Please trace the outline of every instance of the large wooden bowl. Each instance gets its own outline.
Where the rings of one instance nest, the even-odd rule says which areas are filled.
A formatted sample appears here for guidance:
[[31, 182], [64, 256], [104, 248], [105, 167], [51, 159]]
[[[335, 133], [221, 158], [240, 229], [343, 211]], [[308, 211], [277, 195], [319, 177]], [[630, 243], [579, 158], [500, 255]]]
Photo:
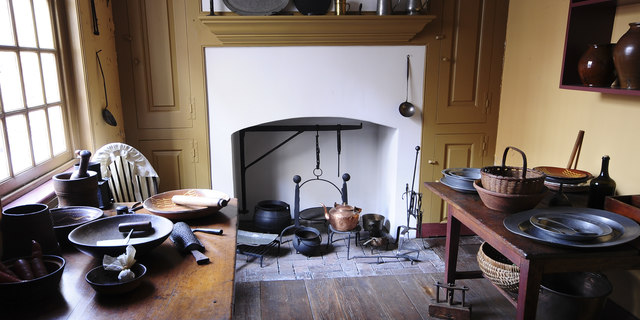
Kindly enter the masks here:
[[474, 183], [474, 187], [477, 191], [484, 205], [491, 209], [503, 212], [513, 213], [531, 209], [535, 207], [544, 197], [547, 191], [545, 186], [541, 192], [533, 194], [509, 194], [494, 192], [483, 188], [481, 180], [476, 180]]
[[229, 200], [229, 196], [219, 191], [208, 189], [182, 189], [169, 191], [154, 195], [143, 202], [144, 208], [155, 215], [167, 218], [173, 221], [180, 221], [199, 218], [217, 213], [223, 207], [217, 206], [212, 207], [189, 205], [183, 205], [175, 204], [172, 200], [173, 196], [187, 196], [208, 198], [215, 199], [224, 199]]

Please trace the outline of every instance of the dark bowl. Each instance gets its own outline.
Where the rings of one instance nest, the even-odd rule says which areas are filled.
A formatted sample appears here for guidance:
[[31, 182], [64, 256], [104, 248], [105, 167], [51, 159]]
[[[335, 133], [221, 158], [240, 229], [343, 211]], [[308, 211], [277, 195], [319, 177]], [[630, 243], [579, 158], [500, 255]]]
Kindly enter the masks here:
[[86, 254], [102, 259], [105, 254], [115, 257], [125, 252], [127, 244], [123, 244], [109, 245], [98, 244], [98, 241], [104, 240], [125, 239], [128, 232], [120, 232], [117, 226], [121, 223], [141, 222], [150, 221], [152, 226], [152, 230], [132, 233], [128, 244], [133, 246], [136, 250], [136, 257], [143, 255], [163, 243], [173, 230], [173, 224], [169, 219], [153, 215], [145, 214], [127, 214], [98, 219], [80, 226], [73, 230], [68, 236], [69, 241], [80, 251]]
[[68, 206], [70, 207], [65, 207], [50, 209], [52, 219], [54, 228], [58, 241], [68, 241], [68, 235], [72, 230], [81, 225], [97, 219], [103, 217], [103, 211], [99, 208], [84, 206]]
[[514, 213], [531, 209], [537, 206], [539, 202], [543, 199], [546, 194], [547, 188], [543, 186], [543, 188], [541, 192], [533, 194], [509, 194], [494, 192], [483, 188], [481, 180], [476, 180], [474, 183], [474, 187], [477, 191], [481, 199], [485, 206], [491, 209], [503, 212]]
[[103, 294], [122, 294], [134, 290], [141, 284], [142, 280], [146, 273], [147, 269], [144, 265], [137, 263], [131, 267], [131, 271], [135, 273], [135, 278], [128, 281], [122, 281], [118, 280], [119, 271], [106, 271], [102, 265], [94, 268], [86, 274], [85, 279], [96, 292]]
[[[19, 303], [27, 303], [44, 299], [59, 290], [59, 284], [66, 263], [65, 259], [59, 256], [51, 255], [43, 255], [43, 261], [49, 273], [46, 275], [35, 279], [18, 282], [8, 283], [0, 283], [0, 303], [6, 303], [10, 304]], [[19, 258], [8, 260], [2, 263], [11, 269], [13, 265]], [[31, 259], [30, 255], [29, 257], [21, 257], [24, 259]]]
[[294, 4], [296, 8], [301, 14], [306, 15], [323, 15], [327, 14], [332, 2], [331, 0], [294, 0]]

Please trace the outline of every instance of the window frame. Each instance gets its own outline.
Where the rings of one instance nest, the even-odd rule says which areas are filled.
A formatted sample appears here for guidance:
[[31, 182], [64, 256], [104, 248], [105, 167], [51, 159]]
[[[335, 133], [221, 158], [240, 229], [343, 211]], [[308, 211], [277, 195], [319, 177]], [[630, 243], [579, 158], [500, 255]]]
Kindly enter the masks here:
[[[79, 128], [76, 123], [78, 119], [77, 115], [80, 110], [80, 104], [75, 102], [76, 92], [71, 91], [77, 80], [73, 72], [73, 62], [72, 49], [75, 45], [67, 18], [66, 8], [63, 1], [47, 0], [51, 17], [52, 29], [54, 40], [54, 49], [56, 53], [58, 72], [58, 80], [60, 88], [60, 100], [59, 104], [62, 108], [62, 115], [65, 126], [65, 138], [67, 142], [67, 150], [23, 172], [19, 173], [0, 183], [0, 194], [2, 203], [11, 202], [50, 181], [54, 175], [70, 170], [74, 163], [74, 151], [78, 142], [75, 138], [79, 133]], [[14, 112], [9, 112], [0, 116], [2, 119]], [[25, 113], [29, 111], [27, 107]]]

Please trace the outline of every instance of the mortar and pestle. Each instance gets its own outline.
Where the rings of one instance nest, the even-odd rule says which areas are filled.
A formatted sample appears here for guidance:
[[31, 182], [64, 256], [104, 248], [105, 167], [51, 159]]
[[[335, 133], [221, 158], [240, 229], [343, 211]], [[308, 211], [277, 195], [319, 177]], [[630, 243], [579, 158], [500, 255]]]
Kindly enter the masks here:
[[55, 192], [58, 198], [58, 207], [77, 206], [84, 206], [99, 207], [98, 194], [98, 176], [97, 172], [88, 170], [89, 160], [91, 152], [87, 150], [80, 150], [75, 153], [80, 156], [80, 161], [75, 171], [62, 173], [58, 174], [53, 177], [53, 183]]

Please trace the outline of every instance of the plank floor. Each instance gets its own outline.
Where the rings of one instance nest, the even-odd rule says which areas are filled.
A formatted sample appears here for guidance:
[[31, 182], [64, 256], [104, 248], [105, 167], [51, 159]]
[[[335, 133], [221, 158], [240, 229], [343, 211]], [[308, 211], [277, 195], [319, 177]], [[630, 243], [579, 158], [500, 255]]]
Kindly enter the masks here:
[[[283, 265], [288, 264], [287, 257], [300, 259], [300, 255], [286, 253], [281, 255], [278, 261], [270, 260], [263, 269], [255, 262], [247, 264], [239, 260], [237, 273], [241, 272], [248, 273], [247, 267], [261, 273], [261, 277], [245, 275], [236, 280], [234, 319], [433, 319], [428, 316], [428, 307], [436, 299], [435, 283], [443, 280], [442, 258], [444, 254], [444, 238], [431, 238], [423, 245], [420, 239], [420, 245], [427, 251], [420, 255], [424, 260], [414, 265], [404, 262], [386, 262], [381, 265], [370, 259], [358, 261], [348, 260], [343, 255], [344, 248], [335, 248], [340, 254], [328, 260], [333, 253], [304, 260], [311, 270], [318, 270], [317, 274], [308, 271], [303, 274], [282, 274]], [[487, 319], [496, 320], [515, 318], [515, 308], [485, 279], [457, 281], [457, 285], [470, 287], [465, 300], [472, 305], [472, 319]], [[470, 237], [460, 246], [458, 270], [465, 271], [478, 270], [475, 256], [480, 242], [477, 238]], [[359, 272], [335, 272], [331, 266], [345, 266], [347, 262], [355, 264]], [[295, 270], [298, 262], [293, 260]], [[460, 296], [456, 295], [456, 301], [460, 301]], [[336, 276], [322, 276], [323, 273]]]
[[[433, 319], [427, 315], [429, 306], [435, 298], [435, 290], [433, 284], [443, 276], [440, 274], [412, 274], [406, 275], [296, 280], [286, 280], [236, 283], [236, 301], [234, 319]], [[457, 285], [465, 285], [470, 288], [465, 300], [472, 305], [472, 319], [515, 319], [515, 308], [485, 279], [457, 281]]]

